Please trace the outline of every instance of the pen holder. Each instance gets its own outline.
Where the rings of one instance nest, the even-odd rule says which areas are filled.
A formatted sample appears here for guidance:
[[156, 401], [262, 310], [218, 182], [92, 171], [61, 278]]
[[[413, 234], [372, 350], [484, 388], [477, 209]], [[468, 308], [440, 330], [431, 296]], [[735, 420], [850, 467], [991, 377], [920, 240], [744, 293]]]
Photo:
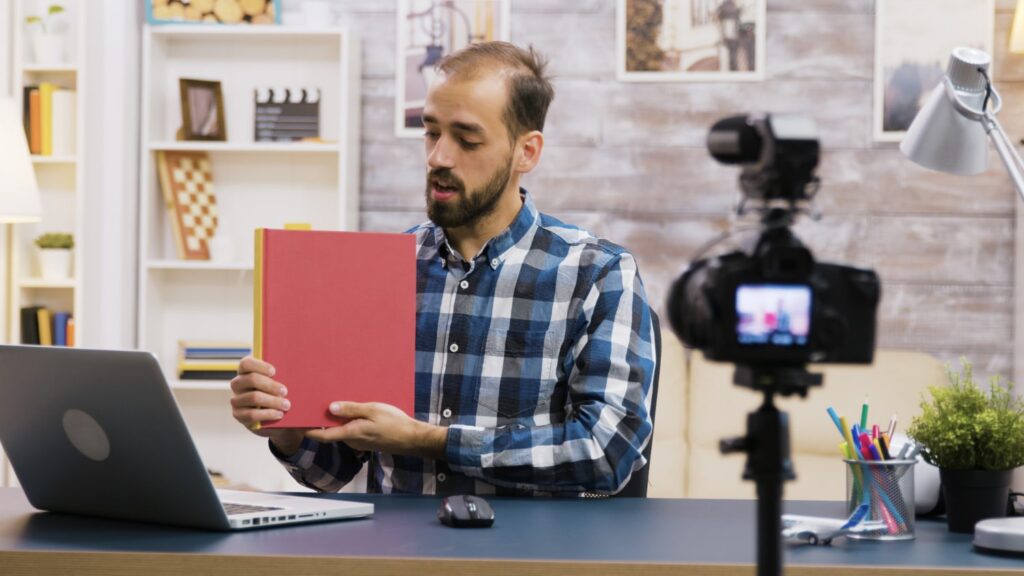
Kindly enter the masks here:
[[895, 540], [914, 539], [915, 533], [914, 460], [863, 461], [857, 460], [844, 460], [847, 466], [846, 477], [848, 513], [852, 513], [860, 506], [867, 503], [870, 512], [856, 528], [846, 535], [851, 538], [881, 540]]

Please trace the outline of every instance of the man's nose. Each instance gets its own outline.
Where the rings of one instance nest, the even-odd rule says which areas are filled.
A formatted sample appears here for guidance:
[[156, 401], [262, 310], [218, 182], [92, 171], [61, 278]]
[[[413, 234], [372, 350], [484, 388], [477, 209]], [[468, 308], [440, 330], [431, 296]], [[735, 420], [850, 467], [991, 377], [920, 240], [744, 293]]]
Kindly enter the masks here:
[[450, 168], [454, 166], [454, 155], [450, 153], [450, 148], [446, 142], [446, 139], [442, 137], [434, 143], [428, 154], [427, 161], [429, 167], [433, 169], [438, 168]]

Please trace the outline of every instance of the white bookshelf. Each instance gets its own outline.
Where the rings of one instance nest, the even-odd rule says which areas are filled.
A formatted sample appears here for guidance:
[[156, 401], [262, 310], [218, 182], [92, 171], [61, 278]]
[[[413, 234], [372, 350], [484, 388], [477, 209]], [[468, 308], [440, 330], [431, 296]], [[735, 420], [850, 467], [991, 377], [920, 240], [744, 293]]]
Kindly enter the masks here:
[[[306, 222], [321, 230], [355, 230], [359, 224], [360, 45], [357, 34], [345, 28], [308, 30], [278, 26], [148, 26], [143, 29], [141, 130], [138, 346], [157, 355], [206, 464], [234, 481], [270, 491], [298, 487], [268, 454], [265, 441], [248, 433], [232, 419], [227, 381], [179, 380], [176, 370], [178, 346], [180, 340], [253, 341], [253, 231], [259, 227], [279, 228], [289, 222]], [[177, 259], [169, 217], [160, 192], [155, 162], [157, 151], [206, 151], [211, 161], [219, 220], [217, 234], [230, 237], [234, 258], [214, 261], [190, 261]], [[254, 142], [254, 88], [290, 86], [320, 88], [320, 135], [323, 142]], [[181, 121], [179, 77], [221, 82], [227, 139], [221, 142], [175, 140]]]
[[[86, 82], [86, 0], [63, 0], [59, 3], [67, 11], [50, 22], [52, 26], [63, 31], [66, 42], [62, 60], [43, 64], [36, 62], [32, 42], [34, 32], [26, 29], [25, 20], [26, 16], [41, 14], [50, 3], [31, 0], [13, 0], [10, 34], [12, 42], [12, 94], [19, 107], [23, 107], [23, 88], [47, 81], [76, 92], [75, 107], [76, 125], [73, 155], [50, 156], [34, 155], [32, 159], [41, 196], [42, 218], [39, 223], [21, 224], [14, 227], [12, 241], [8, 247], [10, 267], [7, 342], [21, 343], [20, 308], [39, 304], [55, 311], [71, 312], [75, 319], [76, 344], [87, 338], [88, 318], [83, 317], [81, 264], [84, 247], [85, 161], [84, 130]], [[75, 247], [73, 251], [72, 274], [69, 278], [54, 280], [41, 278], [38, 262], [38, 249], [32, 241], [43, 232], [68, 232], [74, 235]], [[0, 472], [0, 484], [11, 486], [18, 485], [13, 472], [5, 463], [5, 469]]]

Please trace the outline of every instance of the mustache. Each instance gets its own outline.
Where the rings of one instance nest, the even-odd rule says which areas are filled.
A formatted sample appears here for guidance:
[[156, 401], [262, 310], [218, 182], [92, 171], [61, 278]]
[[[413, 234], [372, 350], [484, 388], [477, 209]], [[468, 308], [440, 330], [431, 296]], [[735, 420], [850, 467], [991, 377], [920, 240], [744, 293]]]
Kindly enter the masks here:
[[447, 168], [431, 170], [428, 174], [428, 184], [431, 183], [436, 184], [441, 186], [457, 188], [460, 191], [465, 191], [465, 186], [461, 179], [456, 176]]

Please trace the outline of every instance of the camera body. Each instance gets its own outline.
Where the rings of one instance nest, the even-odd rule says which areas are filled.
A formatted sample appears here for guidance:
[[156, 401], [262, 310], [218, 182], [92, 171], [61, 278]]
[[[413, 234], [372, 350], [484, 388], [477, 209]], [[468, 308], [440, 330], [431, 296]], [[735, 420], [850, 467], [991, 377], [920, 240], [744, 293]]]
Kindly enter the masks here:
[[806, 121], [790, 120], [775, 123], [770, 116], [743, 116], [724, 119], [714, 125], [707, 142], [713, 156], [723, 162], [745, 164], [740, 179], [745, 199], [762, 203], [762, 230], [752, 248], [696, 261], [689, 266], [671, 288], [667, 309], [672, 328], [685, 344], [703, 351], [707, 359], [757, 367], [801, 367], [810, 362], [872, 363], [875, 345], [876, 313], [881, 291], [880, 281], [875, 271], [842, 265], [816, 262], [810, 250], [788, 228], [802, 202], [808, 200], [808, 190], [818, 183], [813, 173], [818, 161], [818, 144]]

